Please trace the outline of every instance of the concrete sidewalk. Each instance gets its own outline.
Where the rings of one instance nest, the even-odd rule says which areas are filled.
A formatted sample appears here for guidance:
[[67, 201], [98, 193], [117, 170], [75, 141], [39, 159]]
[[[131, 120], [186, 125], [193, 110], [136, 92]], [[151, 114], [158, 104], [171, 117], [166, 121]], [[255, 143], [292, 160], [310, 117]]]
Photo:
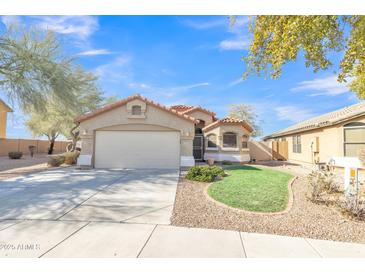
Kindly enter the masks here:
[[179, 227], [163, 225], [111, 222], [95, 222], [34, 220], [14, 221], [9, 220], [0, 222], [0, 257], [70, 257], [74, 258], [87, 257], [111, 257], [176, 258], [242, 258], [246, 257], [251, 258], [270, 257], [268, 258], [309, 257], [365, 257], [365, 245], [272, 235], [219, 230]]

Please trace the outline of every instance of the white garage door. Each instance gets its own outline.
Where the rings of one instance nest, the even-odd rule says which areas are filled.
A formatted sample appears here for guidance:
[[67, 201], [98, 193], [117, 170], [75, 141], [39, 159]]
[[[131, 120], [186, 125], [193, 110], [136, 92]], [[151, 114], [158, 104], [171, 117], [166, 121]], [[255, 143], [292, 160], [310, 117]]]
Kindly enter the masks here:
[[156, 168], [177, 169], [180, 165], [180, 132], [166, 131], [96, 131], [95, 144], [95, 168]]

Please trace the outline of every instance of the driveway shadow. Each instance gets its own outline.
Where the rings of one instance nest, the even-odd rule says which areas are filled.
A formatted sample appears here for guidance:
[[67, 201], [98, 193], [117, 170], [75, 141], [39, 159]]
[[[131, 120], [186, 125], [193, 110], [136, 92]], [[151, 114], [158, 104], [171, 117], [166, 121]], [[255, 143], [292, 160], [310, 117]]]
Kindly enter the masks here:
[[99, 200], [93, 205], [101, 208], [108, 205], [107, 202], [114, 201], [113, 206], [119, 206], [121, 211], [127, 211], [129, 204], [130, 210], [137, 206], [150, 210], [153, 204], [160, 202], [147, 195], [156, 191], [161, 193], [165, 189], [174, 187], [174, 176], [179, 176], [177, 174], [162, 170], [103, 170], [99, 169], [85, 170], [80, 170], [73, 168], [54, 170], [34, 173], [19, 177], [7, 179], [0, 182], [0, 219], [49, 219], [54, 220], [59, 218], [90, 199], [97, 194], [103, 194]]

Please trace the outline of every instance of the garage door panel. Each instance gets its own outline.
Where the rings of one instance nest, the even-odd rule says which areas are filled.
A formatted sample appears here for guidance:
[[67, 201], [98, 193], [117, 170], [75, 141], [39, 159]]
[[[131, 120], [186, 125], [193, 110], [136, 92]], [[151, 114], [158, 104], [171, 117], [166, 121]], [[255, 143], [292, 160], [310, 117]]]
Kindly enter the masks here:
[[95, 139], [95, 167], [100, 168], [163, 168], [174, 169], [179, 168], [180, 162], [180, 137], [179, 132], [167, 131], [160, 132], [156, 131], [97, 131]]

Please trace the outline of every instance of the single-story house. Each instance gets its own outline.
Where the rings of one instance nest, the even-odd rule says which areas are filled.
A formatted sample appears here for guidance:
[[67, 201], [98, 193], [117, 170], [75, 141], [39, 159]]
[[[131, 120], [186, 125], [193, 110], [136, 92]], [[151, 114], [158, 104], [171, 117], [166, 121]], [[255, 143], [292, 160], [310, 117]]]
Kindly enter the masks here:
[[0, 99], [0, 138], [6, 138], [7, 119], [7, 113], [9, 112], [13, 112], [13, 111], [4, 101]]
[[194, 166], [196, 161], [204, 160], [211, 158], [217, 161], [227, 160], [237, 162], [246, 162], [251, 160], [247, 143], [253, 129], [246, 121], [228, 118], [222, 119], [217, 119], [215, 113], [198, 106], [177, 106], [167, 107], [141, 96], [137, 94], [115, 103], [109, 104], [101, 108], [78, 117], [74, 121], [80, 125], [81, 149], [81, 158], [85, 164], [98, 168], [176, 168], [182, 166]]
[[361, 102], [329, 113], [327, 113], [307, 120], [294, 125], [265, 137], [264, 140], [279, 141], [286, 141], [287, 147], [287, 160], [296, 163], [305, 163], [312, 164], [320, 162], [328, 162], [332, 159], [336, 158], [340, 166], [345, 163], [358, 157], [359, 151], [365, 148], [365, 102]]

